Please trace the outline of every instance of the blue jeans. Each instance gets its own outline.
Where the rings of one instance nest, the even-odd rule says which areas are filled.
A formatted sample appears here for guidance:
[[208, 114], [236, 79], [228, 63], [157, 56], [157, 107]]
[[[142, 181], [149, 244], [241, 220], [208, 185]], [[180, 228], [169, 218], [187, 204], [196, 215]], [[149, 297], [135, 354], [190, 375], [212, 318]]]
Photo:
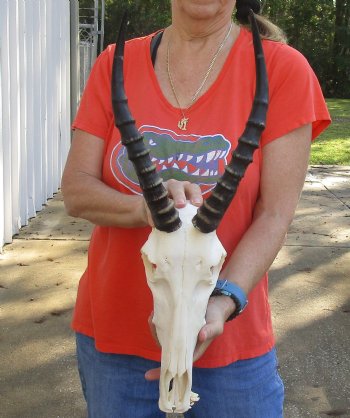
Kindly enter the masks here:
[[[274, 349], [268, 353], [253, 359], [238, 361], [228, 366], [214, 369], [193, 368], [193, 383], [192, 390], [200, 395], [200, 400], [185, 414], [185, 418], [283, 418], [283, 410], [284, 387], [277, 370], [277, 361]], [[159, 363], [134, 356], [101, 353], [96, 350], [93, 339], [77, 333], [77, 346], [78, 366], [84, 395], [87, 402], [89, 418], [164, 418], [165, 414], [158, 409], [159, 381], [149, 382], [145, 380], [144, 373], [151, 368], [159, 367]]]

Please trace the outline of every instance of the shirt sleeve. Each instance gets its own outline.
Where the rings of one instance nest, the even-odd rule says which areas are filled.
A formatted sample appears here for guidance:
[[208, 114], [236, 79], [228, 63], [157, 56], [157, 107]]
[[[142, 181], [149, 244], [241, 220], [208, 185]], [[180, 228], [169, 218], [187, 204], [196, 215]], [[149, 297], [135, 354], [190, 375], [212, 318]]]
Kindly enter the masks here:
[[91, 71], [83, 94], [81, 100], [78, 111], [72, 126], [73, 129], [80, 129], [92, 134], [104, 140], [107, 138], [110, 127], [114, 123], [112, 106], [111, 101], [111, 78], [112, 62], [111, 57], [113, 56], [114, 46], [109, 46], [98, 57]]
[[284, 44], [279, 44], [267, 65], [267, 69], [269, 78], [269, 107], [267, 117], [266, 128], [262, 135], [261, 142], [262, 146], [306, 124], [312, 123], [312, 141], [330, 124], [331, 119], [317, 78], [309, 64], [304, 56], [296, 50]]

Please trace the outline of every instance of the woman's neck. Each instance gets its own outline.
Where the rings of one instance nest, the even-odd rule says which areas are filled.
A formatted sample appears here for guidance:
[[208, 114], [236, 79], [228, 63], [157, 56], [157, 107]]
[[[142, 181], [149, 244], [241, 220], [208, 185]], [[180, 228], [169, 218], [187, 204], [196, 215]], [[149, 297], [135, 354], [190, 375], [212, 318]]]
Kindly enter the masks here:
[[184, 42], [188, 42], [196, 44], [201, 44], [205, 43], [209, 41], [215, 42], [215, 40], [220, 39], [227, 30], [231, 23], [231, 18], [226, 19], [220, 19], [220, 21], [213, 22], [199, 21], [192, 21], [191, 24], [186, 24], [183, 20], [173, 19], [171, 27], [171, 31], [172, 37], [175, 41]]
[[229, 51], [239, 34], [239, 26], [235, 25], [230, 29], [232, 23], [231, 19], [222, 26], [212, 31], [199, 31], [193, 32], [185, 31], [173, 24], [165, 30], [164, 44], [168, 45], [170, 42], [172, 54], [179, 57], [198, 58], [203, 56], [205, 60], [212, 57], [228, 33], [229, 37], [225, 40], [224, 51]]

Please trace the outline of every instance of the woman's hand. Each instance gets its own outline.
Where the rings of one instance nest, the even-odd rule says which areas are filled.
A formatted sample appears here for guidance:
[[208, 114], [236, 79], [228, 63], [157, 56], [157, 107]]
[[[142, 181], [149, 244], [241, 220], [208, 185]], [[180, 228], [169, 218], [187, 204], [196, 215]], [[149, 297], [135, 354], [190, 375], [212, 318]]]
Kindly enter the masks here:
[[154, 226], [154, 224], [151, 213], [145, 199], [142, 196], [142, 203], [140, 207], [141, 213], [140, 218], [143, 219], [144, 222], [153, 228]]
[[[171, 179], [166, 182], [164, 182], [164, 186], [168, 192], [169, 198], [173, 200], [176, 208], [184, 208], [188, 200], [191, 204], [198, 207], [202, 205], [203, 200], [200, 188], [197, 184], [194, 184], [187, 181], [179, 181]], [[143, 204], [141, 208], [141, 218], [152, 227], [154, 227], [154, 223], [149, 209], [144, 198], [143, 200]]]
[[197, 361], [204, 353], [214, 339], [223, 333], [226, 320], [235, 309], [235, 305], [232, 299], [227, 296], [214, 296], [209, 298], [206, 315], [206, 324], [203, 326], [198, 335], [197, 344], [194, 353], [193, 362]]
[[176, 208], [181, 208], [185, 206], [187, 201], [190, 201], [191, 204], [195, 206], [201, 206], [203, 202], [203, 198], [202, 196], [200, 187], [196, 184], [185, 181], [179, 181], [171, 179], [164, 183], [164, 185], [168, 192], [169, 196], [174, 202]]
[[[195, 206], [202, 206], [203, 200], [200, 188], [197, 184], [194, 184], [187, 181], [179, 181], [171, 179], [166, 182], [164, 182], [164, 186], [168, 192], [169, 198], [173, 200], [176, 208], [180, 208], [185, 207], [188, 200]], [[151, 213], [144, 198], [143, 198], [143, 204], [141, 208], [141, 218], [152, 227], [154, 227], [154, 223], [152, 219]]]
[[[214, 339], [223, 333], [225, 321], [235, 309], [234, 301], [230, 298], [225, 296], [213, 296], [215, 297], [210, 297], [207, 308], [206, 317], [206, 324], [201, 329], [198, 335], [197, 342], [193, 357], [193, 362], [197, 361], [204, 353]], [[150, 370], [145, 373], [145, 378], [150, 381], [160, 379], [160, 368], [156, 368]], [[160, 347], [160, 344], [156, 333], [156, 329], [152, 321], [153, 317], [153, 311], [148, 320], [152, 336]]]

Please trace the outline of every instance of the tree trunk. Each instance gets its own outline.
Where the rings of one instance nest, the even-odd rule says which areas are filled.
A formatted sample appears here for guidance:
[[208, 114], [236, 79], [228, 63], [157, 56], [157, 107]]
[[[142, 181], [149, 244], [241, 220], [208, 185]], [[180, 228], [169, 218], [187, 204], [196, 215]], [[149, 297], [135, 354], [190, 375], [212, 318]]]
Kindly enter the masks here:
[[336, 0], [335, 21], [335, 26], [333, 48], [333, 83], [334, 96], [350, 98], [350, 0]]

